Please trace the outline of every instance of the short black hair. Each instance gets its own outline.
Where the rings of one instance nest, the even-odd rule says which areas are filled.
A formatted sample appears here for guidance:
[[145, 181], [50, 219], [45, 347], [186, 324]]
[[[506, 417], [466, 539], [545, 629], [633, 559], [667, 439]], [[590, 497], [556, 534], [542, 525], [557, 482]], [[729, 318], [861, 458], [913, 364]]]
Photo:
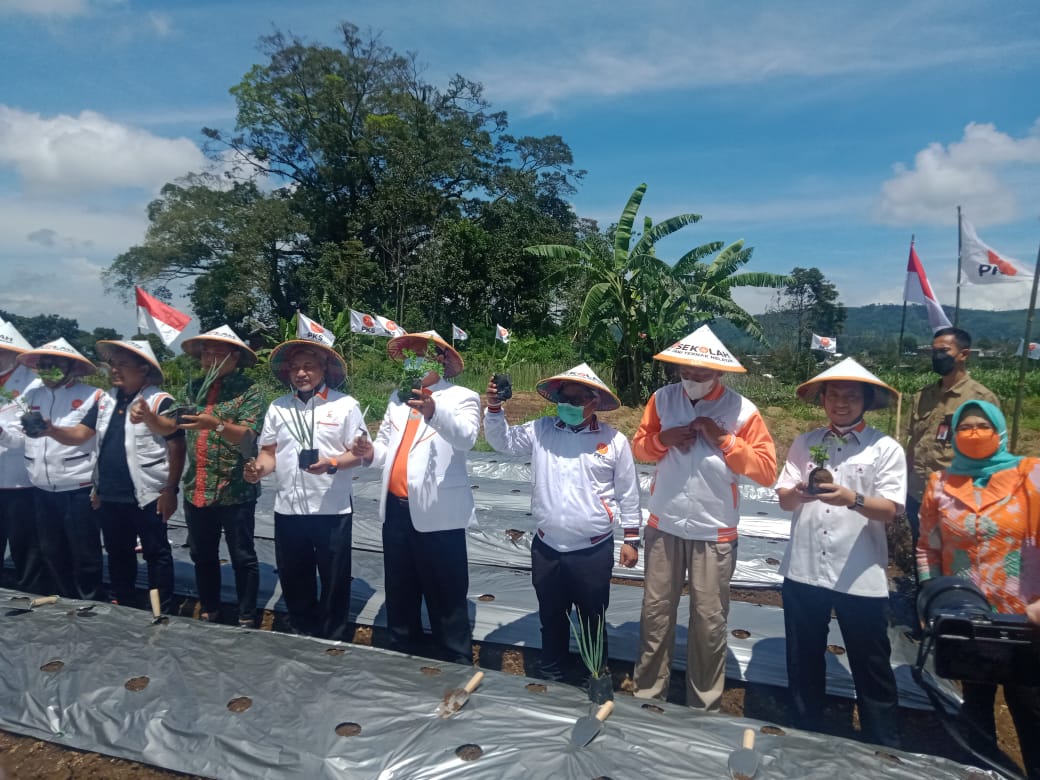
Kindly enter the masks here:
[[965, 330], [953, 326], [941, 328], [933, 333], [933, 340], [940, 337], [952, 336], [959, 349], [962, 350], [970, 349], [972, 344], [972, 339], [970, 334]]

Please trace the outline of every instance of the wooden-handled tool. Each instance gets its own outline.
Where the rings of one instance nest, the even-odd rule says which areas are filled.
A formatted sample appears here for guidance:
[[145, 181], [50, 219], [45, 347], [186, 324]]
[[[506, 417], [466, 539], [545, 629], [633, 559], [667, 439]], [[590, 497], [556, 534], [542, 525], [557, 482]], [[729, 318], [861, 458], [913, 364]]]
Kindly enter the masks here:
[[469, 699], [473, 691], [478, 687], [484, 676], [484, 671], [477, 671], [470, 679], [463, 688], [458, 688], [447, 691], [438, 709], [438, 713], [441, 718], [446, 718], [450, 717], [461, 709]]
[[753, 729], [747, 728], [743, 733], [742, 748], [734, 751], [730, 754], [728, 764], [731, 780], [751, 780], [757, 772], [759, 761], [758, 753], [754, 750], [755, 733]]
[[571, 734], [571, 743], [578, 747], [583, 747], [589, 744], [599, 733], [606, 719], [614, 709], [614, 702], [611, 700], [604, 703], [594, 715], [581, 717], [575, 724]]
[[13, 609], [13, 614], [21, 614], [31, 612], [37, 607], [56, 603], [60, 599], [55, 595], [50, 596], [39, 597], [21, 596], [15, 596], [10, 598]]

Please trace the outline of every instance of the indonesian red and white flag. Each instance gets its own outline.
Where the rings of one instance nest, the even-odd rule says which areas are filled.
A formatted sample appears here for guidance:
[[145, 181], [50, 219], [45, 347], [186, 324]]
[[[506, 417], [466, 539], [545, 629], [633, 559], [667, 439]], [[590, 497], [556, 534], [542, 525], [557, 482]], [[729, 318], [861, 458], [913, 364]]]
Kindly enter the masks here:
[[827, 352], [832, 354], [836, 353], [836, 339], [832, 337], [822, 336], [812, 333], [811, 350], [817, 350]]
[[166, 347], [170, 346], [183, 331], [192, 318], [188, 315], [183, 313], [147, 293], [139, 287], [135, 287], [135, 291], [137, 310], [137, 324], [139, 329], [153, 332], [160, 337]]
[[509, 344], [510, 334], [509, 330], [500, 325], [496, 325], [496, 332], [495, 339], [505, 344]]
[[960, 264], [962, 285], [972, 285], [1008, 282], [1031, 281], [1034, 274], [1025, 263], [998, 253], [980, 240], [970, 222], [962, 218], [961, 223], [961, 253]]
[[351, 331], [368, 335], [386, 337], [393, 337], [407, 334], [405, 330], [391, 320], [379, 316], [351, 310], [350, 314], [351, 322]]
[[920, 260], [911, 242], [904, 292], [904, 302], [922, 304], [926, 306], [929, 323], [933, 331], [943, 328], [953, 326], [943, 310], [930, 285]]
[[[1036, 342], [1030, 342], [1029, 346], [1028, 357], [1035, 360], [1040, 360], [1040, 345]], [[1024, 339], [1020, 339], [1019, 345], [1015, 355], [1020, 357], [1023, 353]]]
[[333, 347], [335, 340], [335, 335], [329, 330], [320, 324], [309, 318], [301, 312], [297, 311], [297, 317], [298, 321], [297, 326], [297, 338], [303, 340], [308, 340], [316, 342], [328, 347]]
[[461, 341], [468, 340], [468, 335], [465, 331], [454, 324], [452, 324], [452, 341], [457, 340]]

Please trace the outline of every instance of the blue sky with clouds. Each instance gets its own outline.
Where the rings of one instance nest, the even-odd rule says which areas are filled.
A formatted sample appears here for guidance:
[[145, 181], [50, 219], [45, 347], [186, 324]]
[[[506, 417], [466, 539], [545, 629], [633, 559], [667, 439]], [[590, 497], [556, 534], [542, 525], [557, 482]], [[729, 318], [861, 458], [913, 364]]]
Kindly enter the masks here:
[[[849, 305], [901, 301], [909, 239], [916, 233], [918, 252], [942, 303], [953, 304], [957, 245], [956, 206], [961, 205], [987, 244], [1033, 267], [1040, 236], [1040, 5], [1031, 0], [984, 3], [956, 0], [879, 3], [673, 1], [576, 3], [474, 0], [341, 2], [65, 0], [0, 0], [0, 42], [6, 63], [0, 106], [0, 308], [24, 315], [55, 312], [78, 318], [82, 327], [134, 328], [133, 308], [103, 294], [98, 274], [116, 255], [144, 238], [146, 205], [164, 183], [206, 165], [199, 128], [234, 126], [234, 105], [227, 91], [258, 61], [257, 38], [278, 28], [330, 45], [341, 20], [380, 31], [385, 45], [417, 54], [428, 80], [441, 86], [456, 72], [482, 83], [494, 109], [508, 111], [514, 134], [562, 134], [587, 175], [572, 203], [579, 215], [613, 222], [637, 183], [650, 186], [641, 211], [657, 220], [687, 211], [704, 217], [662, 246], [665, 256], [711, 240], [744, 239], [756, 249], [750, 269], [784, 272], [795, 266], [819, 266]], [[1028, 284], [965, 289], [962, 306], [1016, 309], [1028, 305]], [[752, 311], [761, 311], [769, 297], [759, 294], [740, 297]]]

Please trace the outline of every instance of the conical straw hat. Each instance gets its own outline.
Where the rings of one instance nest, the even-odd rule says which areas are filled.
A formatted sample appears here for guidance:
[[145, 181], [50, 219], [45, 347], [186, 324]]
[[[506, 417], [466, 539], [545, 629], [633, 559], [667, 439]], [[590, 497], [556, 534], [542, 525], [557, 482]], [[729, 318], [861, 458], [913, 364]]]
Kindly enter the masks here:
[[707, 325], [703, 325], [692, 333], [654, 356], [654, 359], [686, 366], [703, 367], [725, 372], [747, 372], [745, 369], [715, 335]]
[[273, 349], [269, 358], [270, 368], [282, 383], [289, 386], [289, 361], [298, 349], [309, 349], [326, 357], [327, 362], [324, 374], [324, 380], [326, 385], [332, 388], [338, 388], [345, 379], [347, 372], [346, 362], [335, 350], [318, 340], [300, 339], [292, 339], [278, 345]]
[[35, 370], [42, 358], [46, 356], [66, 358], [74, 362], [68, 374], [68, 377], [86, 376], [94, 373], [98, 370], [95, 365], [80, 353], [64, 338], [59, 338], [34, 349], [30, 350], [19, 355], [18, 361], [29, 368]]
[[596, 411], [611, 411], [620, 407], [620, 400], [596, 374], [586, 362], [555, 376], [540, 381], [537, 385], [537, 391], [543, 397], [552, 402], [557, 402], [557, 395], [564, 382], [575, 382], [586, 386], [596, 391], [599, 399]]
[[20, 353], [29, 352], [32, 348], [29, 343], [15, 327], [12, 323], [8, 322], [0, 321], [0, 348]]
[[876, 388], [871, 403], [865, 406], [864, 411], [886, 408], [891, 399], [899, 396], [898, 391], [885, 383], [852, 358], [846, 358], [808, 381], [798, 386], [796, 393], [801, 400], [812, 403], [817, 402], [824, 383], [831, 381], [853, 381], [868, 384]]
[[152, 366], [153, 370], [150, 374], [150, 378], [158, 382], [162, 381], [163, 376], [161, 366], [149, 342], [144, 340], [101, 340], [96, 343], [96, 348], [100, 357], [104, 360], [109, 361], [114, 351], [121, 350], [131, 353], [144, 360]]
[[239, 349], [242, 354], [238, 366], [245, 367], [253, 365], [257, 362], [256, 353], [225, 324], [207, 332], [188, 339], [182, 342], [182, 351], [196, 358], [200, 358], [203, 343], [208, 340], [231, 344]]

